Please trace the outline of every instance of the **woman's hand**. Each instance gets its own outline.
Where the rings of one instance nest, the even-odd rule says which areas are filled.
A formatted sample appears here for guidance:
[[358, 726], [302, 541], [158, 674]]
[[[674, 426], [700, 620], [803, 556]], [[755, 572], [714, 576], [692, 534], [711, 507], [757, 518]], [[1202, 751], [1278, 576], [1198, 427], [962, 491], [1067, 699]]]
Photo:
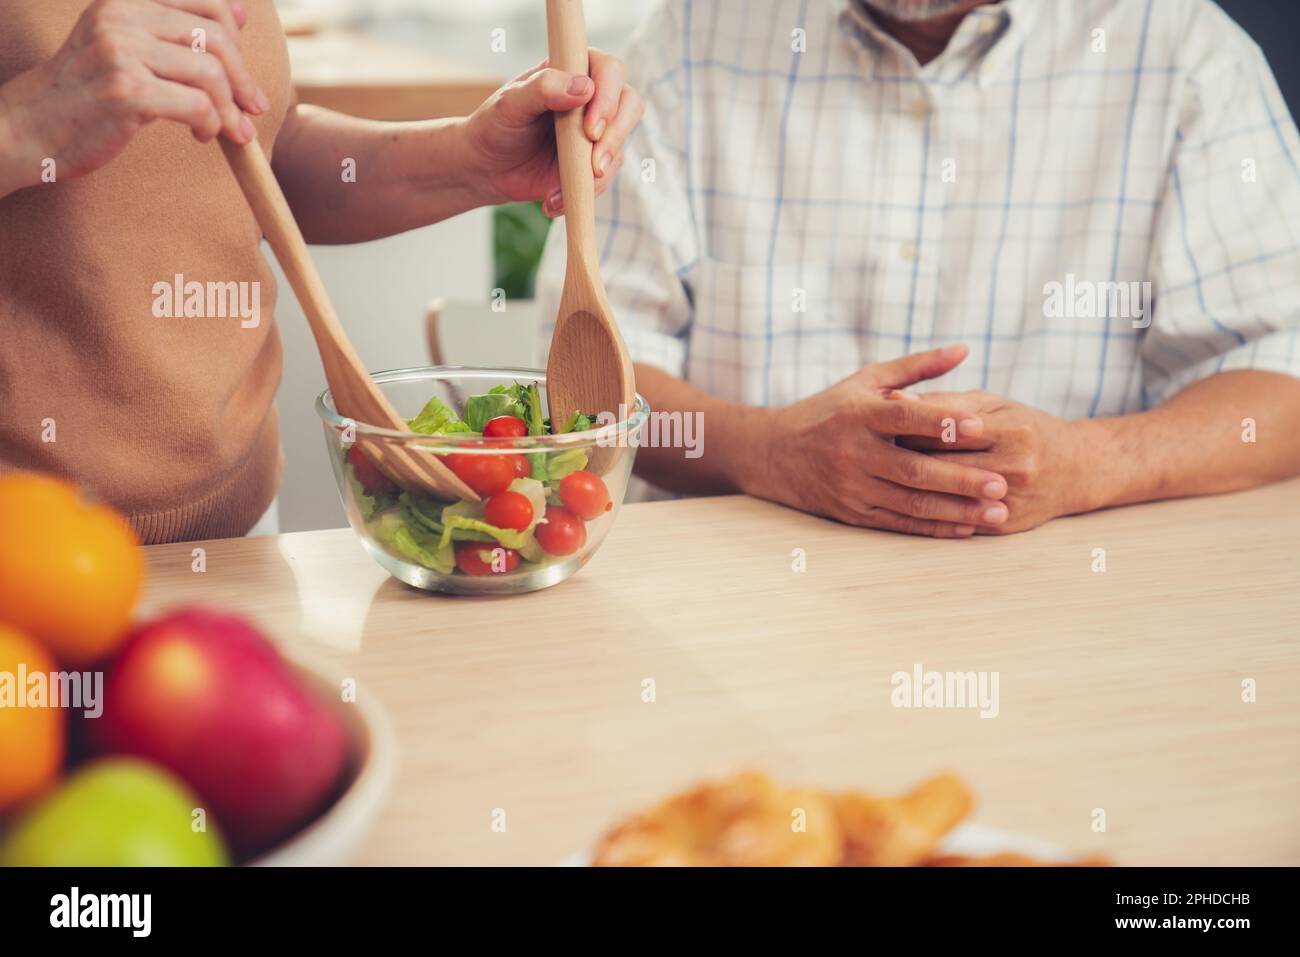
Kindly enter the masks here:
[[170, 119], [189, 126], [198, 140], [208, 142], [222, 132], [238, 144], [250, 141], [255, 132], [245, 113], [260, 114], [270, 106], [266, 96], [255, 84], [238, 51], [237, 38], [248, 15], [238, 0], [97, 0], [88, 7], [54, 57], [0, 87], [0, 194], [40, 182], [43, 161], [53, 158], [60, 180], [83, 175], [103, 166], [121, 152], [140, 129], [156, 118]]
[[484, 203], [541, 200], [548, 216], [559, 216], [563, 210], [554, 134], [554, 112], [567, 111], [586, 104], [583, 128], [594, 144], [592, 161], [597, 196], [606, 189], [623, 160], [622, 145], [645, 111], [641, 95], [624, 83], [625, 69], [620, 60], [596, 48], [590, 48], [590, 78], [550, 68], [545, 61], [515, 78], [489, 97], [466, 122], [471, 168], [477, 171]]

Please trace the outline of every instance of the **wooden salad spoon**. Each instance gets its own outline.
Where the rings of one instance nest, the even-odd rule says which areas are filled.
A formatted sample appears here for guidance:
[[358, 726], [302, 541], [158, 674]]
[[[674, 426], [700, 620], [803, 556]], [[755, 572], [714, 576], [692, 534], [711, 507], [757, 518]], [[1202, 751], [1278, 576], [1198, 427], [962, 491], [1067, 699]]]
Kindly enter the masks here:
[[[243, 146], [219, 136], [222, 149], [248, 203], [305, 314], [314, 337], [337, 412], [357, 422], [404, 432], [409, 427], [366, 371], [335, 313], [300, 231], [261, 146], [256, 139]], [[358, 434], [357, 441], [387, 476], [405, 489], [439, 497], [479, 501], [479, 496], [452, 472], [434, 453], [420, 453], [393, 440], [369, 439]]]
[[[593, 146], [583, 130], [583, 106], [555, 116], [555, 135], [567, 237], [566, 273], [547, 362], [547, 403], [554, 433], [563, 430], [575, 411], [593, 414], [609, 411], [624, 421], [635, 405], [635, 389], [632, 363], [613, 316], [600, 275], [595, 236]], [[582, 0], [547, 0], [549, 65], [573, 74], [587, 75], [590, 68]], [[595, 449], [592, 470], [599, 472], [594, 460], [611, 458], [612, 449]]]

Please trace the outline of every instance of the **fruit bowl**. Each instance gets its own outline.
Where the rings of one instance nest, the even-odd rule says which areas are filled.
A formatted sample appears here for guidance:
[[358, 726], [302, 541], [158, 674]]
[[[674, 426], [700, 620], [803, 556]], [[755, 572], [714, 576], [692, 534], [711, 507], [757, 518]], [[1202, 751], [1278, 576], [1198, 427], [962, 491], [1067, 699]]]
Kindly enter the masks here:
[[[554, 432], [545, 411], [545, 373], [537, 370], [443, 366], [376, 372], [371, 378], [408, 423], [409, 431], [390, 430], [356, 422], [338, 414], [328, 389], [316, 401], [331, 464], [350, 525], [376, 561], [398, 580], [425, 590], [458, 594], [509, 594], [536, 590], [564, 581], [591, 558], [613, 524], [625, 494], [642, 425], [650, 413], [642, 396], [617, 422], [578, 414]], [[453, 474], [477, 493], [479, 501], [447, 499], [399, 489], [376, 463], [399, 446], [420, 455], [438, 455]]]
[[[348, 730], [351, 746], [344, 783], [338, 797], [323, 813], [281, 844], [248, 862], [248, 866], [334, 866], [347, 865], [388, 801], [396, 777], [397, 759], [396, 739], [387, 716], [363, 687], [357, 687], [355, 703], [334, 705]], [[300, 680], [325, 700], [338, 700], [339, 683], [317, 669], [295, 661], [295, 669]]]

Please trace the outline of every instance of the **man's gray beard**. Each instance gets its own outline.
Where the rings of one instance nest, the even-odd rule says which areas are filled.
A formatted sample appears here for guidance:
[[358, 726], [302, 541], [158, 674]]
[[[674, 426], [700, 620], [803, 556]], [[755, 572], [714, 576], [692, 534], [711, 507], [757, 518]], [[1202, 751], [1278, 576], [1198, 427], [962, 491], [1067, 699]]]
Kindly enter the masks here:
[[951, 12], [963, 4], [966, 0], [857, 0], [870, 8], [897, 21], [921, 21]]

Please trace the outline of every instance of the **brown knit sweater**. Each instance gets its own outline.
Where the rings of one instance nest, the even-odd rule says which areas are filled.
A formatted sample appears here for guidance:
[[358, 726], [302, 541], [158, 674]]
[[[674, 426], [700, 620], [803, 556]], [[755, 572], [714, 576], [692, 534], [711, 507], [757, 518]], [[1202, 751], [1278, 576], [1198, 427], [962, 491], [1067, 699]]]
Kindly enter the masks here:
[[[187, 128], [162, 120], [148, 125], [111, 164], [82, 178], [33, 186], [0, 199], [0, 469], [35, 469], [70, 477], [126, 513], [146, 543], [239, 535], [252, 526], [276, 494], [282, 464], [274, 400], [281, 373], [281, 343], [274, 323], [275, 283], [259, 247], [260, 232], [217, 145], [195, 142]], [[0, 0], [0, 83], [49, 58], [62, 43], [89, 0]], [[274, 107], [254, 121], [262, 144], [269, 153], [291, 95], [286, 47], [272, 0], [244, 0], [250, 16], [239, 41], [244, 58]], [[250, 296], [260, 282], [258, 324], [206, 290], [241, 282]], [[160, 284], [175, 287], [177, 274], [205, 291], [202, 296], [169, 304]]]

